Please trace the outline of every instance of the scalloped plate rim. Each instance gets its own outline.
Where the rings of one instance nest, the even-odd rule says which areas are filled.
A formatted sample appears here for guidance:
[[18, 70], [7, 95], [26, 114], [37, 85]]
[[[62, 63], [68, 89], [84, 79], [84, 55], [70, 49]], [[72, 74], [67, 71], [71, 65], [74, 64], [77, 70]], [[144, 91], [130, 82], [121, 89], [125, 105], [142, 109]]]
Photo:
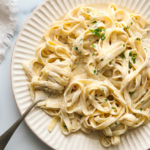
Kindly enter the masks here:
[[[29, 16], [21, 28], [17, 36], [15, 43], [13, 47], [13, 49], [11, 57], [10, 71], [11, 85], [14, 98], [16, 104], [20, 114], [22, 115], [21, 111], [21, 107], [20, 109], [19, 106], [16, 99], [17, 99], [15, 95], [13, 84], [13, 78], [12, 80], [13, 76], [12, 74], [13, 70], [13, 67], [12, 69], [13, 64], [12, 62], [15, 50], [16, 45], [19, 39], [19, 37], [21, 34], [21, 33], [26, 25], [30, 19], [38, 9], [39, 8], [45, 4], [43, 3], [47, 3], [46, 2], [51, 0], [44, 0], [43, 2], [39, 4]], [[39, 133], [37, 133], [32, 129], [30, 125], [26, 119], [24, 119], [25, 122], [32, 132], [43, 142], [48, 146], [53, 149], [54, 149], [53, 147], [48, 144], [49, 143], [45, 141], [37, 134]], [[104, 2], [102, 2], [102, 0], [101, 1], [102, 4], [108, 4]], [[86, 4], [86, 5], [90, 5], [91, 4]], [[115, 3], [117, 2], [113, 2], [111, 3]], [[134, 1], [136, 0], [131, 0]], [[132, 149], [131, 146], [130, 148]], [[75, 1], [77, 0], [73, 0]], [[90, 3], [92, 4], [94, 3]], [[68, 13], [68, 10], [67, 11]]]
[[[20, 35], [28, 21], [32, 16], [38, 9], [39, 8], [48, 0], [44, 0], [43, 2], [39, 4], [29, 16], [21, 28], [17, 36], [15, 43], [13, 47], [13, 49], [11, 57], [10, 71], [11, 85], [14, 98], [16, 104], [20, 114], [22, 115], [21, 111], [18, 105], [15, 94], [14, 93], [13, 83], [12, 78], [12, 68], [13, 64], [12, 61], [14, 53], [15, 47], [18, 41]], [[54, 148], [47, 144], [49, 143], [46, 142], [39, 136], [38, 135], [31, 127], [27, 121], [28, 120], [24, 119], [25, 122], [29, 128], [36, 136], [37, 137], [44, 143], [51, 148], [55, 150]]]

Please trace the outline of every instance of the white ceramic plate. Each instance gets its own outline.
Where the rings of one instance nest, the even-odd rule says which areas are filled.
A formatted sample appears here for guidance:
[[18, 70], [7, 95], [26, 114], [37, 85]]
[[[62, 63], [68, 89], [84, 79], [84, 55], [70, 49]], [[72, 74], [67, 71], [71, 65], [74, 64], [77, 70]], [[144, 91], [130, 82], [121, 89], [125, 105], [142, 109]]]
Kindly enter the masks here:
[[[150, 20], [150, 0], [45, 0], [31, 15], [26, 22], [19, 34], [14, 47], [14, 50], [12, 55], [11, 70], [12, 86], [15, 99], [19, 110], [21, 114], [26, 110], [31, 103], [31, 99], [26, 80], [27, 78], [23, 69], [22, 64], [23, 62], [33, 58], [36, 50], [41, 40], [43, 35], [46, 31], [52, 22], [58, 19], [70, 10], [77, 6], [81, 4], [89, 5], [96, 8], [104, 10], [110, 3], [115, 3], [118, 7], [122, 7], [134, 12], [139, 13], [143, 15]], [[58, 124], [51, 133], [48, 132], [47, 127], [51, 119], [48, 115], [47, 115], [40, 109], [34, 108], [29, 114], [26, 118], [26, 123], [35, 134], [45, 143], [51, 147], [58, 150], [104, 150], [99, 141], [99, 139], [96, 133], [90, 135], [86, 135], [82, 133], [78, 132], [79, 133], [74, 133], [68, 136], [64, 136], [61, 132]], [[150, 147], [150, 122], [149, 124], [133, 130], [129, 132], [121, 137], [121, 143], [117, 146], [112, 146], [107, 150], [145, 150]]]

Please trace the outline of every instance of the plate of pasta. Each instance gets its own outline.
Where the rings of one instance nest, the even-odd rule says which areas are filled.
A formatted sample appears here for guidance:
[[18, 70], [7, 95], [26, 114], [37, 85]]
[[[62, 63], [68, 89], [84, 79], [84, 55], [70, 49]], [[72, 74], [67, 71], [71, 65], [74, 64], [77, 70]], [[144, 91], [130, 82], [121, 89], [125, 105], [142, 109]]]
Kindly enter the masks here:
[[149, 27], [150, 13], [150, 0], [141, 1], [133, 0], [129, 1], [113, 0], [115, 1], [91, 0], [72, 1], [66, 0], [45, 0], [31, 15], [20, 32], [17, 39], [12, 56], [11, 68], [12, 86], [16, 103], [21, 114], [25, 111], [34, 100], [36, 90], [40, 90], [50, 93], [49, 97], [43, 101], [38, 103], [25, 119], [26, 123], [30, 128], [41, 140], [54, 149], [63, 150], [92, 150], [108, 149], [135, 150], [133, 149], [145, 150], [150, 147], [150, 122], [150, 45]]

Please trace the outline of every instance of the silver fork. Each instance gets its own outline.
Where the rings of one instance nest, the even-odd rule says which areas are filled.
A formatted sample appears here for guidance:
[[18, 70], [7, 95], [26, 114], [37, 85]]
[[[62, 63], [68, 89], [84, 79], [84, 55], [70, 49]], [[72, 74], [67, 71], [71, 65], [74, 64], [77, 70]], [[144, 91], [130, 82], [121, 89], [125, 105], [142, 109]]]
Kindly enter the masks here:
[[46, 99], [47, 97], [48, 99], [49, 94], [43, 91], [35, 91], [35, 100], [24, 113], [9, 129], [4, 133], [0, 136], [0, 150], [3, 150], [7, 144], [13, 134], [17, 128], [27, 115], [31, 110], [37, 103]]

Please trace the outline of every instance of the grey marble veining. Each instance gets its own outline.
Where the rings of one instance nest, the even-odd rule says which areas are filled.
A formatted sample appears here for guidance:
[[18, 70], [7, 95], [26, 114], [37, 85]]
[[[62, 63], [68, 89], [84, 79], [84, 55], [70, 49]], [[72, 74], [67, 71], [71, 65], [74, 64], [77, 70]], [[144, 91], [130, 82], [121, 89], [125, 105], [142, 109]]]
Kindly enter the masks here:
[[[40, 3], [44, 1], [45, 0], [18, 0], [18, 5], [19, 11], [17, 15], [18, 19], [18, 22], [16, 30], [10, 48], [6, 53], [4, 61], [0, 65], [0, 135], [10, 127], [20, 116], [20, 114], [16, 105], [13, 95], [11, 84], [10, 73], [10, 69], [11, 57], [15, 41], [20, 30], [26, 20], [32, 12]], [[9, 142], [5, 150], [51, 150], [51, 148], [50, 148], [35, 136], [25, 123], [23, 122], [19, 127]]]
[[21, 28], [29, 16], [38, 5], [44, 1], [45, 0], [18, 0], [18, 7], [19, 11], [17, 15], [18, 17], [18, 23], [15, 34], [16, 35], [18, 34]]

